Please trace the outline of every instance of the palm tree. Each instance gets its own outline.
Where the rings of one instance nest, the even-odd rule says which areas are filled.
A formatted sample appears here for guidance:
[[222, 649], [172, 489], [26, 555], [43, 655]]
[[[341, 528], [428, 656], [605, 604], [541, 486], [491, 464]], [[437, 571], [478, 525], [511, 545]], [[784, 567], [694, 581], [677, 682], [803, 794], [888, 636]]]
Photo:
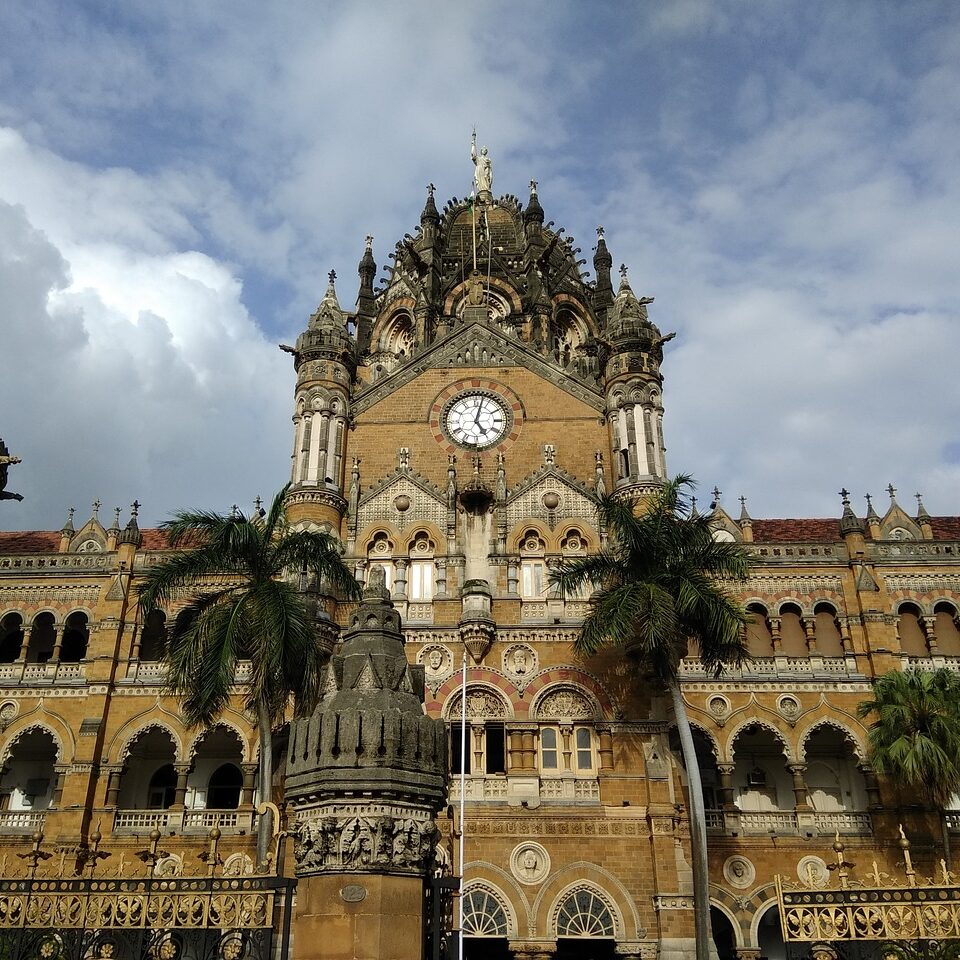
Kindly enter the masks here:
[[940, 814], [945, 857], [949, 865], [950, 858], [948, 829], [942, 813], [953, 795], [960, 792], [960, 677], [943, 668], [934, 671], [914, 670], [890, 672], [873, 680], [873, 699], [859, 703], [858, 714], [862, 719], [871, 714], [876, 715], [869, 732], [869, 744], [872, 763], [877, 773], [885, 776], [900, 789], [917, 794]]
[[[269, 791], [272, 780], [272, 731], [282, 720], [291, 696], [298, 716], [311, 711], [316, 701], [324, 658], [309, 606], [297, 584], [301, 575], [311, 575], [347, 600], [359, 597], [359, 586], [341, 558], [336, 539], [326, 533], [290, 529], [285, 515], [285, 487], [274, 499], [268, 513], [249, 518], [240, 513], [227, 516], [207, 511], [182, 511], [162, 525], [175, 552], [145, 572], [138, 588], [140, 617], [174, 602], [187, 601], [172, 627], [165, 654], [169, 689], [180, 698], [187, 725], [211, 725], [228, 705], [238, 660], [250, 660], [252, 669], [244, 706], [257, 717], [260, 744], [259, 769], [261, 791]], [[257, 860], [265, 864], [272, 832], [271, 815], [259, 818]]]
[[588, 613], [574, 646], [577, 654], [589, 656], [608, 646], [622, 647], [638, 669], [648, 672], [670, 692], [689, 784], [697, 960], [708, 960], [710, 941], [709, 897], [705, 818], [701, 780], [694, 743], [679, 680], [679, 665], [692, 640], [697, 646], [699, 659], [708, 670], [719, 675], [727, 664], [740, 664], [747, 656], [744, 637], [746, 615], [717, 580], [744, 580], [750, 559], [739, 543], [715, 541], [711, 518], [697, 513], [687, 492], [695, 486], [690, 477], [680, 474], [647, 499], [630, 500], [604, 496], [599, 503], [599, 524], [607, 531], [609, 545], [597, 554], [564, 562], [552, 578], [563, 593], [573, 594], [589, 585], [594, 589]]

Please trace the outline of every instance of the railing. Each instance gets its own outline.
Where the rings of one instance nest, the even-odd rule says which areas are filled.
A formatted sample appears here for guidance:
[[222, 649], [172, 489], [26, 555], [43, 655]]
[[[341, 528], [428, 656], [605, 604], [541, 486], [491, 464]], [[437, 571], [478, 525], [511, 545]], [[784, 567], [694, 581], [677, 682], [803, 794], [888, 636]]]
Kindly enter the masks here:
[[8, 810], [0, 812], [0, 832], [15, 832], [32, 833], [43, 829], [47, 815], [45, 811]]
[[114, 833], [147, 833], [155, 829], [168, 832], [207, 834], [213, 827], [217, 827], [225, 834], [253, 831], [254, 819], [253, 810], [229, 810], [207, 809], [185, 810], [135, 810], [117, 810], [114, 817]]
[[931, 671], [941, 668], [960, 674], [960, 657], [951, 656], [947, 657], [940, 656], [930, 657], [901, 656], [901, 668], [905, 670], [909, 669]]
[[[465, 787], [465, 799], [470, 800], [501, 800], [506, 799], [508, 792], [507, 780], [503, 777], [495, 778], [475, 777], [467, 776], [464, 783]], [[451, 778], [450, 791], [450, 800], [460, 800], [460, 776], [454, 773]]]
[[[166, 682], [168, 669], [165, 661], [146, 661], [130, 660], [127, 667], [127, 679], [146, 684], [162, 684]], [[249, 682], [252, 672], [252, 663], [246, 660], [237, 662], [234, 674], [234, 683], [240, 683]]]
[[[784, 656], [755, 658], [744, 663], [742, 667], [726, 667], [721, 675], [726, 679], [745, 679], [770, 677], [825, 676], [835, 677], [860, 676], [855, 667], [855, 661], [842, 656], [826, 657], [814, 653], [807, 657], [788, 657]], [[713, 679], [713, 674], [706, 670], [698, 658], [688, 657], [681, 660], [680, 671], [681, 679]]]
[[759, 835], [772, 834], [792, 834], [798, 832], [798, 821], [796, 812], [790, 811], [773, 810], [775, 811], [739, 811], [739, 818], [741, 829], [744, 834]]
[[[539, 782], [538, 796], [542, 800], [572, 802], [599, 802], [600, 796], [599, 782], [595, 779], [580, 777], [544, 777]], [[510, 779], [502, 776], [474, 777], [468, 775], [465, 780], [465, 799], [475, 801], [486, 800], [503, 801], [511, 798]], [[460, 799], [460, 776], [453, 773], [450, 784], [450, 802]], [[530, 796], [526, 793], [517, 795], [516, 799], [526, 799]]]
[[863, 812], [839, 811], [835, 812], [816, 812], [814, 816], [816, 826], [818, 833], [828, 836], [833, 836], [838, 833], [848, 835], [868, 835], [873, 833], [872, 819], [869, 813]]
[[405, 623], [432, 624], [434, 618], [432, 602], [410, 602], [407, 607]]
[[[782, 559], [817, 561], [826, 558], [834, 558], [845, 554], [834, 544], [825, 544], [821, 542], [797, 542], [793, 543], [776, 545], [759, 543], [749, 544], [744, 544], [745, 549], [754, 556], [769, 560]], [[842, 549], [842, 542], [838, 546]]]
[[540, 798], [546, 800], [562, 800], [599, 801], [600, 797], [599, 783], [596, 779], [576, 778], [543, 778], [540, 783]]
[[25, 663], [22, 659], [9, 663], [0, 664], [0, 684], [41, 683], [52, 683], [56, 682], [77, 683], [85, 681], [85, 664], [81, 662], [60, 663], [49, 661], [41, 663], [33, 662]]
[[725, 828], [724, 813], [720, 810], [713, 809], [705, 811], [706, 828], [708, 832], [717, 833], [722, 833]]
[[955, 557], [960, 556], [960, 542], [934, 541], [889, 541], [873, 545], [877, 555], [885, 558], [889, 557], [942, 556]]
[[0, 558], [0, 570], [10, 569], [15, 570], [38, 570], [47, 569], [68, 570], [107, 569], [112, 559], [108, 554], [51, 554], [29, 555], [10, 555]]

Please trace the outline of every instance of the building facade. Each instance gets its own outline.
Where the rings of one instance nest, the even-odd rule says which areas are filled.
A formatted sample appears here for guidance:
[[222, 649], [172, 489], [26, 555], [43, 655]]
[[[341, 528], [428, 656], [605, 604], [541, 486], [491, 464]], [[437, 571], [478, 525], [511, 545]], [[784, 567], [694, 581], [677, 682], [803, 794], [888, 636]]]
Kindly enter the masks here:
[[[402, 625], [407, 659], [422, 669], [426, 713], [449, 724], [451, 780], [448, 813], [439, 817], [438, 868], [459, 873], [456, 832], [464, 831], [463, 897], [468, 957], [681, 958], [693, 954], [688, 810], [667, 697], [613, 652], [580, 662], [571, 648], [589, 599], [559, 596], [548, 587], [551, 567], [604, 545], [594, 514], [598, 494], [644, 495], [667, 477], [662, 367], [667, 342], [621, 267], [618, 281], [600, 228], [589, 281], [572, 241], [546, 223], [534, 181], [527, 202], [481, 189], [475, 200], [437, 206], [430, 188], [416, 231], [396, 244], [386, 285], [377, 289], [371, 238], [360, 261], [355, 310], [341, 308], [334, 278], [291, 352], [295, 369], [289, 514], [293, 524], [337, 535], [361, 582], [379, 566]], [[852, 859], [891, 868], [899, 858], [898, 823], [913, 833], [915, 862], [933, 865], [942, 855], [939, 822], [874, 776], [856, 709], [876, 675], [911, 666], [960, 666], [960, 518], [903, 510], [890, 487], [888, 509], [857, 518], [845, 492], [837, 519], [762, 520], [725, 507], [715, 490], [715, 536], [743, 542], [756, 561], [749, 581], [732, 587], [749, 614], [750, 662], [715, 679], [691, 657], [683, 662], [683, 690], [697, 738], [707, 807], [714, 930], [720, 958], [784, 957], [775, 902], [775, 874], [826, 879], [830, 845], [839, 832]], [[222, 830], [229, 872], [251, 869], [257, 802], [284, 802], [285, 738], [278, 737], [276, 782], [258, 784], [256, 725], [238, 704], [248, 665], [237, 668], [237, 701], [210, 730], [189, 730], [164, 686], [163, 649], [175, 608], [137, 619], [137, 573], [164, 557], [161, 532], [139, 529], [136, 504], [124, 526], [117, 511], [105, 527], [96, 504], [88, 521], [53, 532], [0, 533], [0, 857], [39, 829], [61, 850], [73, 850], [98, 829], [114, 847], [135, 853], [152, 829], [163, 832], [172, 873], [203, 850], [212, 825]], [[335, 621], [346, 625], [354, 609], [320, 596]], [[459, 721], [466, 710], [467, 738], [461, 749]], [[465, 819], [457, 814], [463, 782]]]

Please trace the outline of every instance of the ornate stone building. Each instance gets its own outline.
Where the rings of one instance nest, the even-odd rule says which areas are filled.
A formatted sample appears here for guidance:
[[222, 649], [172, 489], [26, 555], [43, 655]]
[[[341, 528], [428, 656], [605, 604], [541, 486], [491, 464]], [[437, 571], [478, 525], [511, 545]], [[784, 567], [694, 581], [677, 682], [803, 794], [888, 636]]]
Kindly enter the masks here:
[[[378, 289], [371, 239], [361, 259], [355, 311], [341, 308], [333, 278], [295, 347], [290, 514], [295, 523], [337, 534], [361, 582], [380, 566], [393, 606], [374, 588], [369, 600], [378, 653], [362, 654], [368, 614], [329, 607], [350, 638], [332, 660], [320, 712], [291, 739], [288, 867], [313, 876], [335, 861], [340, 874], [380, 872], [414, 875], [435, 843], [438, 864], [457, 873], [455, 827], [465, 830], [464, 907], [468, 957], [675, 958], [692, 956], [689, 837], [683, 772], [674, 752], [668, 701], [613, 654], [580, 663], [571, 648], [587, 598], [561, 598], [548, 589], [549, 571], [560, 559], [600, 548], [594, 503], [601, 492], [644, 493], [667, 476], [661, 367], [666, 341], [621, 268], [618, 281], [600, 229], [589, 281], [572, 240], [547, 224], [534, 182], [526, 201], [489, 194], [437, 208], [430, 188], [415, 232], [396, 244], [386, 285]], [[857, 518], [845, 493], [837, 519], [763, 520], [713, 505], [717, 536], [744, 542], [757, 561], [750, 580], [735, 589], [751, 617], [748, 639], [753, 662], [716, 680], [685, 660], [682, 681], [700, 750], [707, 802], [714, 929], [721, 958], [783, 957], [772, 884], [776, 873], [826, 878], [825, 859], [838, 831], [852, 859], [894, 864], [898, 821], [913, 831], [916, 861], [939, 859], [939, 828], [872, 774], [856, 709], [875, 675], [912, 665], [960, 666], [960, 518], [907, 513], [891, 491], [889, 508]], [[272, 786], [256, 783], [256, 725], [237, 706], [210, 730], [188, 730], [162, 683], [165, 630], [176, 608], [137, 621], [134, 593], [138, 572], [164, 555], [162, 536], [116, 514], [103, 525], [97, 504], [89, 521], [53, 532], [0, 533], [0, 857], [38, 827], [63, 850], [78, 846], [98, 827], [112, 845], [136, 851], [153, 828], [163, 830], [171, 871], [202, 849], [208, 828], [219, 824], [237, 872], [248, 868], [257, 800], [283, 801], [283, 768]], [[413, 724], [420, 708], [447, 724], [452, 781], [447, 810], [435, 777], [416, 800], [410, 764], [428, 771], [447, 748], [427, 730], [406, 744], [325, 719], [352, 689], [370, 716], [385, 689], [401, 693]], [[374, 809], [376, 751], [393, 758], [390, 809]], [[331, 887], [321, 913], [330, 924], [360, 907]], [[316, 947], [294, 942], [294, 956], [316, 956]], [[466, 709], [467, 744], [460, 748], [459, 720]], [[457, 816], [463, 769], [466, 821]], [[461, 668], [468, 656], [466, 703], [462, 699]]]

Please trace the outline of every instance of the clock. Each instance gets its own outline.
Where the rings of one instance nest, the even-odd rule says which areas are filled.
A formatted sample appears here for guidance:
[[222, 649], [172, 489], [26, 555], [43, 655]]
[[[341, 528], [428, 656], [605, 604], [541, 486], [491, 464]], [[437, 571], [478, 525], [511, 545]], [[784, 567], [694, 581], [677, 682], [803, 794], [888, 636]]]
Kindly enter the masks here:
[[482, 449], [497, 445], [507, 434], [511, 424], [511, 418], [505, 403], [498, 395], [486, 391], [466, 391], [455, 396], [446, 404], [442, 418], [444, 429], [450, 439], [461, 446]]

